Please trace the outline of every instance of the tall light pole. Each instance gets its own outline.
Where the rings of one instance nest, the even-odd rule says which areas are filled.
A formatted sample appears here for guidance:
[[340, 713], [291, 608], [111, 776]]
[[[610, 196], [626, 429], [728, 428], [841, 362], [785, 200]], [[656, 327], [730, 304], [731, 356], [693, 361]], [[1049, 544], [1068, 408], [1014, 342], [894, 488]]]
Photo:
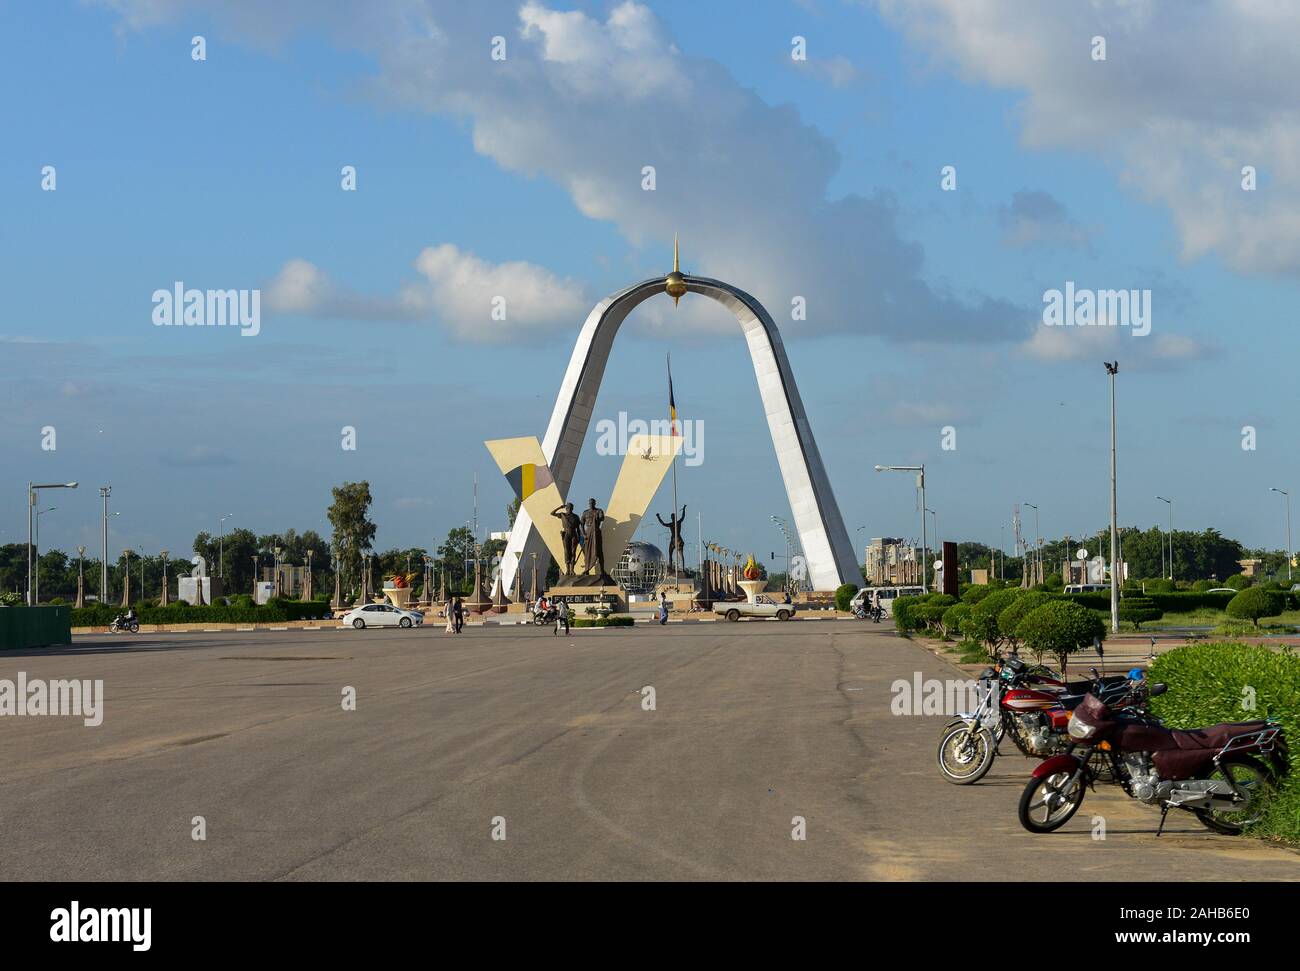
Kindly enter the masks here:
[[1113, 633], [1119, 633], [1119, 574], [1123, 570], [1118, 562], [1119, 552], [1118, 545], [1119, 541], [1117, 519], [1117, 444], [1116, 421], [1116, 384], [1115, 379], [1118, 372], [1118, 361], [1113, 362], [1104, 362], [1110, 381], [1111, 411], [1110, 516], [1111, 574], [1111, 628]]
[[79, 566], [77, 595], [75, 605], [78, 608], [84, 608], [85, 604], [84, 595], [85, 588], [84, 581], [84, 562], [85, 546], [78, 546], [79, 560]]
[[34, 592], [33, 556], [34, 552], [33, 541], [33, 510], [37, 503], [39, 490], [43, 489], [64, 488], [76, 489], [78, 485], [77, 481], [55, 484], [35, 484], [29, 481], [27, 501], [28, 528], [27, 545], [27, 587], [26, 591], [27, 605], [35, 606]]
[[99, 488], [99, 493], [101, 497], [103, 506], [102, 527], [101, 583], [99, 603], [103, 604], [107, 602], [108, 596], [108, 500], [111, 495], [111, 486], [104, 486]]
[[218, 575], [220, 579], [224, 580], [224, 522], [228, 519], [233, 517], [233, 514], [229, 514], [219, 518], [219, 552]]
[[[33, 543], [34, 547], [39, 548], [39, 535], [40, 517], [46, 513], [57, 510], [58, 506], [52, 506], [45, 509], [36, 509], [35, 535]], [[34, 582], [34, 604], [39, 604], [39, 555], [35, 557]]]
[[916, 473], [917, 488], [920, 492], [922, 536], [921, 583], [924, 593], [928, 593], [927, 546], [927, 539], [925, 509], [925, 468], [923, 464], [916, 466], [895, 466], [875, 465], [874, 469], [878, 472], [891, 471]]
[[1289, 492], [1278, 488], [1270, 488], [1270, 491], [1279, 493], [1286, 497], [1287, 521], [1287, 572], [1288, 582], [1292, 579], [1291, 565], [1293, 550], [1291, 542], [1291, 514], [1289, 498]]
[[1172, 516], [1172, 510], [1173, 500], [1158, 495], [1154, 497], [1160, 501], [1165, 502], [1168, 506], [1169, 521], [1168, 534], [1168, 545], [1169, 579], [1174, 580], [1173, 545]]
[[1034, 566], [1035, 583], [1042, 582], [1041, 557], [1041, 543], [1039, 525], [1039, 506], [1025, 501], [1023, 504], [1035, 510], [1035, 543]]

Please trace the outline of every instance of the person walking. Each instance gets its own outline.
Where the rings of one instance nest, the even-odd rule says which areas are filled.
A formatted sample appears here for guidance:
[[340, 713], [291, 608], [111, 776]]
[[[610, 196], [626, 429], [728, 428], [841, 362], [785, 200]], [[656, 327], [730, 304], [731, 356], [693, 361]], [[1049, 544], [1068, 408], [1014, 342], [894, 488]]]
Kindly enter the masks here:
[[569, 606], [564, 598], [558, 598], [556, 604], [556, 615], [555, 626], [553, 634], [558, 634], [559, 627], [562, 623], [567, 637], [570, 631], [570, 615]]
[[444, 612], [446, 619], [445, 633], [455, 633], [454, 618], [454, 609], [455, 597], [449, 597], [444, 606]]
[[665, 591], [660, 591], [659, 618], [660, 625], [666, 625], [668, 618], [668, 603]]
[[453, 610], [454, 616], [454, 628], [457, 635], [463, 631], [464, 623], [464, 608], [463, 603], [460, 597], [456, 597]]

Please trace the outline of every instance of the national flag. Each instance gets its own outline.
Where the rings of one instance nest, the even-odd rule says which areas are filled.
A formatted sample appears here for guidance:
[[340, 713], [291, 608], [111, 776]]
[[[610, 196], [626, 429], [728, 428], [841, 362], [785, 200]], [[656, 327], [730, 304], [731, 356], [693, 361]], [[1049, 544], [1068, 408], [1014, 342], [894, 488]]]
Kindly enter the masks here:
[[680, 436], [680, 432], [677, 425], [677, 413], [675, 402], [671, 372], [670, 354], [668, 357], [668, 364], [669, 406], [671, 434], [676, 437]]
[[505, 477], [512, 487], [521, 502], [527, 499], [532, 495], [554, 482], [553, 477], [548, 467], [544, 464], [525, 463], [508, 472]]

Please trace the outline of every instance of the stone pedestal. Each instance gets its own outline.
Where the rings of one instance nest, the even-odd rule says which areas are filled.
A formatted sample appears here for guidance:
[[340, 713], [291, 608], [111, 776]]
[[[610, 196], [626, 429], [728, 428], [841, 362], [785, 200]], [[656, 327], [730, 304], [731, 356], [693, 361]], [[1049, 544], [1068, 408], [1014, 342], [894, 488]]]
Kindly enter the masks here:
[[603, 603], [608, 604], [614, 612], [626, 612], [628, 608], [626, 595], [621, 586], [612, 581], [607, 585], [575, 585], [560, 583], [546, 591], [547, 598], [562, 597], [569, 603], [571, 608], [576, 608], [574, 616], [584, 616], [582, 612], [585, 607], [592, 604]]
[[765, 590], [768, 581], [762, 579], [748, 580], [738, 580], [739, 586], [745, 594], [749, 603], [754, 603], [757, 595]]

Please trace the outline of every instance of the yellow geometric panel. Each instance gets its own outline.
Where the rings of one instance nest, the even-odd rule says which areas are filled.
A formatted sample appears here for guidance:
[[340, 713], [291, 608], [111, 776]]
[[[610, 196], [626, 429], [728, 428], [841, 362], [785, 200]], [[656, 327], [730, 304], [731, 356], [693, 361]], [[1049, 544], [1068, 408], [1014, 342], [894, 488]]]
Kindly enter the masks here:
[[607, 506], [602, 533], [603, 548], [607, 569], [613, 569], [640, 524], [649, 504], [683, 445], [682, 436], [634, 435], [629, 441], [626, 455]]
[[521, 500], [521, 504], [531, 518], [535, 528], [556, 561], [564, 564], [564, 551], [560, 521], [550, 513], [565, 502], [549, 473], [540, 441], [535, 436], [485, 441], [485, 445]]

